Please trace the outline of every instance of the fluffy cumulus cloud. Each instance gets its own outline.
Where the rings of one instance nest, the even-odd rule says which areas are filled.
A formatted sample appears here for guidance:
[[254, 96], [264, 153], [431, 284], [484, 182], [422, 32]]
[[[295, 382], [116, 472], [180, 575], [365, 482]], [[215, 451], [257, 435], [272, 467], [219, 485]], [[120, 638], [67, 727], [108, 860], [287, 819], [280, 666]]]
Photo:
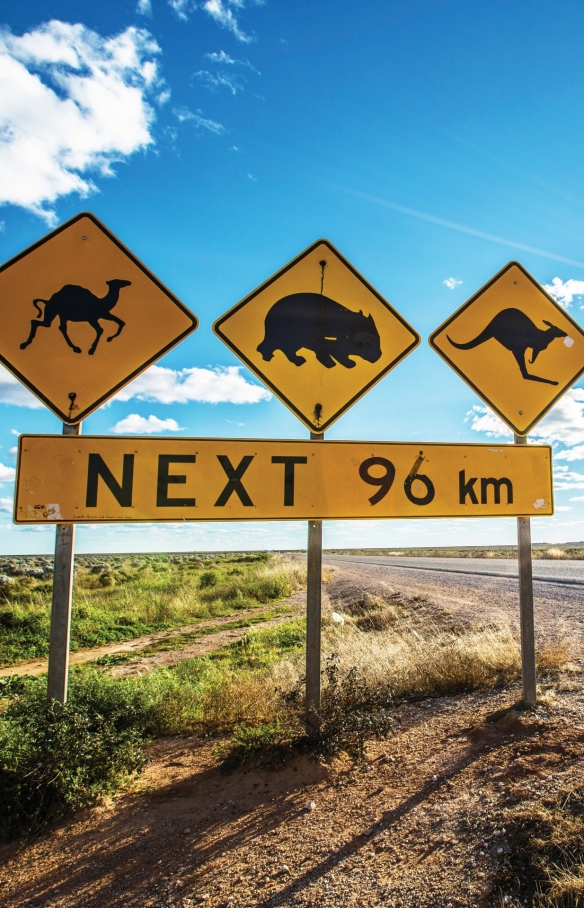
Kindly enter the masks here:
[[186, 403], [191, 401], [203, 403], [215, 403], [253, 404], [271, 398], [271, 394], [263, 387], [249, 382], [241, 373], [241, 367], [237, 366], [206, 368], [188, 368], [176, 370], [154, 365], [117, 394], [115, 400], [128, 401], [134, 398], [140, 400], [167, 404]]
[[44, 406], [39, 399], [34, 396], [26, 387], [7, 370], [4, 366], [0, 365], [0, 403], [9, 404], [26, 407], [33, 409], [39, 409]]
[[568, 466], [561, 465], [559, 466], [554, 466], [554, 486], [555, 490], [560, 491], [570, 489], [584, 489], [584, 475], [571, 470]]
[[448, 288], [452, 290], [463, 283], [463, 281], [454, 277], [450, 277], [443, 281], [443, 284]]
[[4, 465], [0, 462], [0, 483], [7, 482], [13, 482], [15, 478], [15, 468], [8, 466]]
[[564, 282], [558, 277], [554, 277], [551, 284], [544, 284], [544, 288], [563, 306], [567, 309], [571, 304], [574, 298], [584, 296], [584, 280], [569, 279]]
[[0, 497], [0, 510], [5, 512], [12, 513], [13, 509], [13, 499], [6, 497]]
[[174, 419], [170, 418], [165, 419], [161, 419], [153, 415], [146, 417], [141, 416], [137, 414], [131, 414], [119, 421], [109, 430], [116, 434], [156, 434], [167, 431], [177, 432], [184, 430]]
[[[550, 443], [561, 443], [567, 445], [577, 445], [584, 442], [584, 389], [578, 388], [573, 388], [566, 393], [554, 407], [534, 429], [529, 436], [536, 438], [540, 441]], [[489, 437], [511, 437], [512, 433], [496, 415], [485, 406], [475, 405], [467, 415], [467, 420], [471, 421], [471, 429], [485, 434]], [[581, 459], [577, 457], [570, 457], [568, 451], [556, 456], [567, 460]]]
[[58, 198], [73, 193], [86, 196], [96, 189], [93, 176], [111, 176], [113, 163], [153, 144], [152, 127], [156, 115], [150, 102], [161, 91], [157, 59], [160, 49], [148, 31], [132, 27], [113, 37], [104, 37], [82, 25], [53, 20], [17, 37], [7, 30], [0, 31], [0, 204], [14, 204], [35, 212], [51, 223], [55, 220], [53, 205]]
[[138, 0], [137, 7], [137, 12], [142, 15], [152, 17], [152, 11], [151, 0]]

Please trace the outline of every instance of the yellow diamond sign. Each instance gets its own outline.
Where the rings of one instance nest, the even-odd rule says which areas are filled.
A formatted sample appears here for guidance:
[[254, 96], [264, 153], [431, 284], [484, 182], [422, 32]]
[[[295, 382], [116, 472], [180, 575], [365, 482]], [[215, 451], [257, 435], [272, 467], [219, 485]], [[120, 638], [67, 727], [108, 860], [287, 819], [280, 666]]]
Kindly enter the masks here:
[[78, 423], [199, 325], [195, 316], [92, 214], [81, 213], [0, 267], [0, 361], [53, 411], [64, 423]]
[[313, 433], [322, 433], [420, 343], [420, 336], [327, 240], [319, 240], [216, 321], [213, 330]]
[[518, 435], [525, 436], [584, 372], [584, 331], [518, 262], [510, 262], [430, 336], [429, 343], [439, 354], [501, 418]]

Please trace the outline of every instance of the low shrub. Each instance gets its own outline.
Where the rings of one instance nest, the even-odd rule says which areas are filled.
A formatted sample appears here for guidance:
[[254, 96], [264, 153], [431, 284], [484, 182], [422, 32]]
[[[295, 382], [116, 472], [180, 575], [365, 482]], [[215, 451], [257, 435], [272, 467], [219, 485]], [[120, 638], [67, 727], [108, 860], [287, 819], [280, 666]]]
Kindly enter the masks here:
[[46, 699], [45, 680], [32, 682], [25, 686], [7, 706], [0, 723], [0, 835], [6, 840], [20, 834], [34, 832], [46, 823], [92, 804], [117, 787], [122, 779], [144, 767], [143, 732], [148, 723], [148, 708], [136, 689], [92, 675], [74, 689], [70, 702], [64, 705]]

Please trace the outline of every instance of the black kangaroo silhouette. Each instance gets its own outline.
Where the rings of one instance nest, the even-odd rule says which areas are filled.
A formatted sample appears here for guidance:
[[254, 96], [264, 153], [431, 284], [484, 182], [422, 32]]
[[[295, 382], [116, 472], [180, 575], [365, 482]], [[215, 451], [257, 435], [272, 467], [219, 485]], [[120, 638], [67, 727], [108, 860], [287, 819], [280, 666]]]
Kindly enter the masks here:
[[[66, 285], [52, 295], [49, 300], [37, 299], [32, 301], [39, 314], [39, 318], [31, 320], [31, 329], [28, 339], [19, 346], [23, 350], [32, 343], [39, 327], [50, 327], [56, 317], [59, 317], [59, 328], [67, 343], [75, 353], [82, 353], [81, 349], [73, 344], [67, 333], [67, 322], [87, 322], [95, 329], [96, 337], [87, 354], [93, 355], [104, 329], [99, 324], [99, 319], [113, 321], [118, 325], [117, 331], [111, 336], [107, 338], [108, 342], [118, 336], [125, 325], [124, 321], [110, 312], [118, 302], [120, 289], [131, 285], [130, 281], [118, 279], [105, 281], [109, 288], [107, 294], [102, 298], [97, 297], [89, 290], [77, 285]], [[38, 303], [45, 303], [44, 317]]]
[[513, 308], [509, 308], [499, 312], [476, 338], [465, 343], [458, 343], [454, 341], [447, 335], [449, 342], [455, 347], [463, 350], [472, 349], [489, 340], [494, 339], [511, 352], [517, 361], [523, 378], [529, 380], [556, 385], [558, 382], [528, 373], [525, 360], [526, 352], [529, 348], [533, 352], [529, 361], [532, 365], [540, 353], [545, 350], [555, 338], [567, 337], [567, 333], [544, 319], [547, 329], [540, 329], [523, 311]]

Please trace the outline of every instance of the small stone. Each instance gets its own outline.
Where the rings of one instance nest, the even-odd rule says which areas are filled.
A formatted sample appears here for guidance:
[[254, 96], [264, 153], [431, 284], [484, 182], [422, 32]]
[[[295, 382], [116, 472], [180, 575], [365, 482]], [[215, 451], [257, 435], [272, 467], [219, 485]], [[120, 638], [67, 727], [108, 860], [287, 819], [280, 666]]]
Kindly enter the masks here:
[[442, 835], [439, 835], [437, 839], [438, 843], [443, 844], [445, 841], [445, 836], [441, 834]]
[[309, 801], [308, 801], [306, 805], [306, 809], [307, 811], [311, 811], [315, 809], [316, 805], [315, 801], [311, 800]]
[[334, 611], [332, 613], [332, 618], [333, 622], [339, 625], [344, 625], [345, 621], [344, 617], [340, 614]]
[[432, 781], [435, 782], [439, 781], [438, 780], [438, 775], [434, 774], [432, 777]]
[[498, 847], [497, 849], [497, 853], [499, 854], [503, 853], [504, 850], [503, 847]]

